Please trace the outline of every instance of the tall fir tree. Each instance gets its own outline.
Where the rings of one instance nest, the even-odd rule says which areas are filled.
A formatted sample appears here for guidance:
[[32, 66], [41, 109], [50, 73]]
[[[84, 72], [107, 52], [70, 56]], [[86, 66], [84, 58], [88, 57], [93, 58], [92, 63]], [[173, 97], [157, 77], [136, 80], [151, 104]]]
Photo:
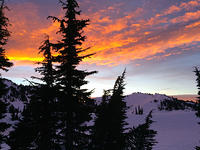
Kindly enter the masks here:
[[109, 111], [110, 121], [109, 125], [111, 130], [110, 131], [110, 140], [107, 149], [110, 147], [115, 149], [122, 150], [125, 148], [125, 138], [124, 134], [126, 122], [125, 121], [126, 117], [127, 118], [126, 114], [126, 110], [127, 108], [126, 103], [124, 100], [123, 89], [124, 91], [125, 86], [124, 82], [125, 74], [125, 70], [122, 75], [118, 77], [114, 86], [113, 91], [109, 104]]
[[93, 136], [92, 134], [93, 139], [91, 149], [98, 150], [108, 150], [112, 149], [121, 150], [125, 149], [125, 135], [124, 130], [125, 132], [125, 126], [127, 123], [125, 122], [126, 116], [126, 110], [127, 108], [126, 103], [124, 100], [123, 92], [125, 84], [124, 85], [125, 72], [125, 70], [122, 75], [118, 77], [116, 81], [110, 97], [106, 91], [105, 94], [104, 93], [102, 104], [101, 104], [98, 112], [97, 113], [97, 117], [95, 121], [93, 132]]
[[[4, 0], [1, 0], [0, 3], [0, 70], [8, 71], [8, 68], [12, 66], [12, 63], [10, 62], [9, 61], [5, 54], [5, 49], [2, 47], [5, 46], [7, 44], [8, 38], [10, 35], [10, 33], [7, 28], [8, 28], [9, 22], [8, 18], [5, 16], [4, 11], [7, 7], [4, 4]], [[1, 122], [0, 125], [0, 148], [1, 150], [1, 145], [5, 138], [2, 133], [10, 126], [7, 123], [3, 122]], [[2, 100], [0, 100], [0, 120], [4, 118], [7, 110], [7, 103]], [[1, 72], [0, 75], [0, 99], [6, 92], [5, 86], [4, 84], [1, 77]]]
[[200, 117], [200, 71], [198, 67], [197, 68], [196, 66], [194, 71], [196, 76], [197, 87], [199, 91], [198, 90], [197, 104], [197, 112], [196, 113], [197, 117]]
[[92, 56], [94, 54], [83, 55], [81, 53], [89, 49], [81, 49], [82, 42], [84, 42], [87, 37], [82, 35], [83, 31], [83, 28], [87, 26], [90, 20], [77, 19], [81, 12], [78, 10], [79, 6], [76, 0], [69, 0], [63, 1], [59, 0], [65, 13], [64, 17], [61, 19], [54, 17], [50, 16], [54, 21], [58, 21], [60, 24], [60, 28], [58, 33], [60, 33], [63, 39], [53, 46], [59, 54], [56, 59], [58, 63], [56, 77], [56, 84], [60, 92], [59, 102], [60, 104], [59, 108], [60, 112], [60, 127], [61, 129], [60, 134], [62, 137], [63, 145], [65, 149], [70, 150], [82, 149], [88, 146], [88, 135], [86, 135], [87, 126], [83, 123], [90, 120], [91, 116], [90, 114], [92, 110], [93, 101], [90, 97], [92, 91], [88, 91], [87, 89], [81, 89], [82, 86], [88, 83], [85, 78], [90, 75], [96, 73], [96, 71], [88, 72], [84, 70], [80, 70], [77, 68], [79, 64], [84, 58]]
[[127, 138], [127, 149], [130, 150], [152, 150], [154, 145], [157, 143], [155, 139], [155, 137], [157, 133], [157, 131], [155, 131], [152, 129], [150, 129], [150, 127], [153, 122], [151, 118], [152, 118], [152, 111], [151, 111], [146, 118], [145, 123], [140, 125], [137, 127], [133, 127], [129, 132]]
[[[35, 93], [32, 100], [36, 102], [36, 104], [33, 108], [35, 111], [36, 116], [40, 116], [37, 123], [38, 125], [38, 133], [40, 134], [37, 138], [37, 142], [36, 142], [38, 147], [37, 150], [54, 150], [59, 149], [59, 143], [57, 140], [57, 133], [56, 135], [57, 129], [57, 92], [58, 94], [57, 89], [55, 86], [55, 74], [56, 70], [54, 68], [53, 63], [55, 62], [55, 58], [52, 54], [52, 46], [53, 44], [49, 42], [49, 37], [48, 35], [45, 41], [44, 41], [42, 45], [39, 49], [39, 53], [43, 53], [44, 58], [43, 62], [39, 63], [43, 66], [36, 68], [36, 71], [40, 73], [43, 76], [40, 78], [38, 78], [46, 84], [40, 84]], [[38, 106], [40, 109], [40, 111], [38, 111]], [[39, 112], [40, 114], [37, 113]]]
[[47, 38], [39, 49], [40, 49], [39, 53], [43, 53], [44, 59], [42, 62], [38, 62], [43, 66], [36, 68], [36, 71], [41, 74], [41, 78], [36, 78], [42, 80], [44, 84], [38, 84], [34, 87], [32, 96], [30, 98], [30, 103], [26, 107], [23, 113], [23, 118], [17, 126], [14, 132], [11, 133], [9, 143], [11, 150], [31, 149], [38, 150], [55, 150], [59, 149], [59, 142], [57, 142], [57, 129], [56, 125], [57, 121], [56, 110], [57, 106], [56, 97], [56, 87], [54, 87], [54, 80], [55, 82], [54, 75], [55, 71], [53, 66], [54, 58], [51, 53], [52, 45], [49, 40], [49, 36]]

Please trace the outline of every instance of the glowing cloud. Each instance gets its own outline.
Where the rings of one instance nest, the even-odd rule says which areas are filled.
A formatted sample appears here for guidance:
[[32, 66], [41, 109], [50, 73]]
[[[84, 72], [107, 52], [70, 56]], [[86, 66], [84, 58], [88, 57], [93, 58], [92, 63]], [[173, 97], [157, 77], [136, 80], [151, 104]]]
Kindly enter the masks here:
[[[146, 8], [128, 9], [125, 12], [122, 8], [126, 5], [122, 2], [114, 5], [114, 4], [107, 5], [104, 9], [92, 9], [92, 6], [88, 6], [86, 13], [81, 16], [84, 18], [90, 18], [91, 24], [85, 29], [85, 33], [88, 37], [86, 41], [83, 45], [83, 47], [92, 47], [87, 53], [97, 53], [93, 57], [85, 59], [85, 63], [94, 63], [98, 65], [117, 65], [121, 63], [127, 63], [139, 59], [158, 59], [157, 54], [160, 54], [159, 58], [168, 57], [172, 55], [179, 55], [186, 50], [179, 47], [186, 44], [189, 45], [195, 42], [200, 42], [200, 33], [199, 26], [200, 12], [198, 8], [200, 5], [200, 0], [191, 0], [187, 2], [181, 2], [162, 9], [160, 12], [149, 14], [147, 15]], [[40, 17], [40, 11], [39, 6], [33, 3], [24, 3], [19, 5], [12, 5], [8, 6], [13, 9], [8, 14], [12, 25], [10, 29], [12, 32], [12, 36], [7, 47], [9, 58], [14, 61], [33, 62], [42, 60], [41, 56], [37, 55], [37, 50], [43, 40], [43, 34], [50, 34], [50, 39], [54, 42], [60, 38], [56, 33], [60, 24], [48, 21]], [[172, 49], [176, 47], [180, 51], [168, 51], [168, 49]]]

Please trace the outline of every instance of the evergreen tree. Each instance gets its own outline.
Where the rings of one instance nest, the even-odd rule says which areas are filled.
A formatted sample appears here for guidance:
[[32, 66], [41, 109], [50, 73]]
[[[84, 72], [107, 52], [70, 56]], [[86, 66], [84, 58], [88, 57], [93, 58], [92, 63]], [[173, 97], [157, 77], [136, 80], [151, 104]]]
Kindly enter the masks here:
[[56, 114], [57, 108], [57, 90], [55, 86], [55, 71], [56, 71], [53, 66], [53, 62], [55, 62], [54, 57], [53, 55], [52, 57], [52, 46], [53, 44], [49, 42], [49, 38], [47, 35], [47, 38], [39, 49], [39, 53], [43, 53], [44, 59], [42, 62], [38, 62], [43, 66], [36, 68], [36, 71], [40, 73], [42, 76], [41, 78], [37, 78], [44, 82], [44, 84], [39, 84], [34, 93], [31, 100], [32, 103], [30, 107], [32, 108], [32, 112], [35, 118], [33, 118], [37, 121], [36, 123], [38, 126], [38, 131], [37, 139], [35, 142], [37, 146], [37, 150], [52, 150], [57, 149], [59, 148], [59, 144], [57, 141], [56, 129], [58, 128], [56, 127], [57, 121], [57, 112]]
[[7, 17], [5, 16], [4, 11], [7, 7], [4, 4], [4, 0], [1, 0], [0, 3], [1, 1], [0, 12], [0, 69], [6, 71], [8, 71], [8, 68], [12, 66], [12, 64], [5, 55], [5, 49], [2, 47], [7, 44], [8, 38], [10, 35], [10, 33], [7, 28], [9, 24], [9, 21]]
[[[108, 96], [107, 93], [104, 94], [102, 103], [100, 106], [100, 110], [97, 114], [97, 117], [95, 121], [93, 135], [92, 149], [99, 150], [108, 150], [112, 149], [121, 150], [125, 149], [125, 134], [124, 134], [126, 122], [125, 123], [126, 115], [126, 108], [127, 110], [126, 104], [123, 99], [124, 99], [123, 92], [125, 84], [124, 85], [125, 72], [125, 70], [122, 75], [118, 77], [115, 83], [112, 93], [111, 97]], [[108, 97], [109, 98], [108, 102], [106, 102]]]
[[111, 90], [104, 90], [104, 95], [102, 96], [102, 100], [100, 104], [97, 107], [95, 112], [96, 116], [95, 123], [93, 127], [92, 134], [92, 141], [90, 147], [91, 150], [103, 150], [104, 148], [104, 144], [106, 140], [106, 138], [105, 134], [107, 130], [107, 123], [108, 123], [110, 118], [107, 116], [108, 110], [108, 105], [110, 97]]
[[37, 78], [44, 82], [44, 84], [40, 84], [36, 86], [33, 90], [33, 94], [31, 97], [30, 103], [28, 104], [23, 113], [23, 118], [17, 126], [14, 132], [10, 136], [9, 144], [12, 150], [30, 149], [41, 150], [54, 150], [59, 149], [59, 144], [57, 141], [56, 128], [57, 130], [56, 123], [57, 122], [56, 115], [56, 108], [57, 104], [56, 99], [56, 89], [54, 86], [54, 75], [55, 69], [54, 71], [53, 64], [54, 58], [51, 53], [51, 49], [52, 45], [49, 41], [48, 36], [40, 48], [40, 53], [43, 53], [44, 60], [38, 64], [42, 64], [42, 66], [35, 69], [43, 76], [41, 78]]
[[123, 76], [119, 76], [115, 83], [113, 90], [113, 91], [109, 104], [109, 109], [108, 111], [110, 119], [109, 126], [111, 130], [110, 131], [109, 135], [110, 137], [109, 144], [108, 144], [106, 149], [111, 148], [117, 149], [120, 150], [124, 149], [125, 145], [125, 135], [124, 137], [125, 126], [127, 123], [125, 122], [126, 116], [126, 112], [127, 106], [126, 108], [126, 103], [124, 100], [123, 92], [125, 84], [124, 85], [125, 72], [125, 70], [122, 75]]
[[58, 33], [60, 33], [63, 39], [53, 46], [59, 54], [56, 58], [57, 63], [58, 63], [56, 75], [56, 85], [60, 92], [59, 103], [60, 117], [60, 127], [61, 129], [60, 134], [62, 137], [61, 139], [66, 150], [70, 150], [81, 149], [88, 146], [88, 135], [86, 135], [87, 126], [83, 123], [91, 119], [90, 112], [91, 114], [93, 102], [90, 97], [92, 91], [88, 91], [87, 89], [81, 89], [82, 86], [88, 83], [85, 79], [87, 76], [96, 73], [95, 71], [91, 72], [84, 71], [77, 68], [79, 64], [83, 59], [92, 55], [92, 54], [85, 55], [80, 54], [88, 49], [81, 49], [82, 42], [85, 42], [86, 37], [82, 35], [83, 31], [83, 28], [87, 26], [90, 20], [80, 20], [76, 18], [80, 15], [80, 11], [76, 10], [80, 7], [76, 1], [77, 0], [72, 0], [60, 1], [60, 2], [65, 13], [64, 17], [61, 19], [54, 17], [50, 16], [54, 21], [58, 21], [60, 24], [60, 28]]
[[[57, 90], [55, 86], [55, 71], [56, 71], [53, 66], [53, 62], [55, 62], [54, 57], [51, 52], [53, 44], [49, 42], [49, 38], [47, 35], [47, 38], [39, 49], [40, 49], [39, 53], [43, 53], [44, 58], [43, 62], [42, 62], [38, 64], [42, 64], [42, 67], [35, 68], [37, 69], [35, 70], [43, 76], [39, 79], [45, 83], [46, 84], [40, 84], [40, 85], [34, 95], [32, 101], [34, 102], [35, 100], [36, 104], [34, 108], [33, 106], [33, 112], [35, 111], [36, 116], [39, 116], [37, 124], [38, 124], [38, 133], [40, 134], [37, 138], [37, 140], [38, 150], [52, 150], [57, 149], [59, 148], [59, 144], [57, 141], [57, 137], [56, 133], [57, 125], [56, 127], [57, 121], [57, 100], [56, 102], [57, 94]], [[40, 110], [38, 112], [38, 108], [39, 106]], [[39, 112], [40, 114], [37, 113]]]
[[[12, 66], [12, 62], [11, 64], [7, 58], [6, 59], [5, 53], [5, 49], [2, 47], [7, 44], [8, 37], [10, 36], [10, 33], [7, 28], [9, 24], [8, 23], [9, 21], [7, 17], [5, 17], [4, 12], [4, 11], [7, 7], [4, 4], [4, 0], [1, 0], [0, 3], [0, 70], [8, 71], [8, 68]], [[0, 150], [1, 148], [2, 141], [6, 139], [5, 138], [2, 133], [10, 126], [6, 123], [2, 122], [0, 124]], [[7, 112], [7, 105], [4, 101], [0, 100], [0, 120], [4, 118], [6, 116], [3, 114]], [[1, 77], [1, 73], [0, 76], [0, 99], [6, 92], [5, 86], [4, 84]]]
[[44, 59], [42, 62], [38, 62], [39, 65], [43, 65], [42, 66], [35, 69], [35, 71], [40, 73], [42, 76], [41, 78], [39, 77], [40, 78], [36, 77], [32, 77], [38, 79], [44, 82], [46, 86], [50, 88], [54, 86], [55, 80], [55, 73], [56, 71], [53, 66], [53, 62], [55, 62], [55, 58], [56, 57], [52, 56], [52, 47], [53, 43], [50, 43], [48, 34], [46, 37], [46, 39], [43, 43], [39, 48], [39, 53], [43, 53]]
[[156, 136], [157, 132], [151, 129], [150, 128], [150, 127], [153, 122], [151, 119], [152, 117], [152, 111], [151, 111], [146, 118], [145, 123], [140, 125], [137, 127], [133, 127], [129, 132], [127, 138], [127, 149], [130, 150], [152, 150], [153, 146], [157, 143], [155, 139], [155, 134]]
[[197, 87], [199, 91], [198, 92], [198, 96], [197, 99], [198, 97], [197, 104], [197, 110], [196, 114], [199, 118], [200, 116], [200, 71], [198, 67], [197, 68], [196, 66], [194, 71], [197, 78], [196, 80], [197, 84]]

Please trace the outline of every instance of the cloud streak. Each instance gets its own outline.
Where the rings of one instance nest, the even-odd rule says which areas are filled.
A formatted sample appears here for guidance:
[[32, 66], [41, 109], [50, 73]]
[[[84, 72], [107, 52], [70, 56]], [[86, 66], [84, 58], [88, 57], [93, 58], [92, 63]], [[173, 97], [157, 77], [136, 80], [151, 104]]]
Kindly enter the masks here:
[[[92, 47], [87, 53], [97, 53], [93, 57], [85, 59], [84, 63], [88, 64], [105, 65], [111, 66], [118, 65], [122, 63], [126, 64], [139, 59], [143, 59], [147, 60], [164, 58], [174, 55], [180, 55], [187, 49], [182, 49], [182, 45], [193, 45], [196, 43], [200, 42], [200, 11], [198, 10], [200, 6], [200, 0], [189, 0], [186, 2], [182, 2], [171, 4], [168, 8], [164, 7], [158, 12], [146, 15], [150, 11], [143, 7], [145, 5], [139, 5], [140, 7], [124, 10], [124, 7], [129, 5], [129, 1], [121, 1], [118, 3], [110, 3], [105, 5], [105, 7], [100, 7], [94, 10], [93, 6], [85, 6], [83, 1], [81, 4], [84, 5], [85, 12], [82, 17], [91, 19], [90, 27], [89, 25], [85, 30], [85, 34], [87, 35], [87, 39], [83, 46], [84, 47]], [[7, 47], [9, 58], [14, 61], [20, 61], [28, 63], [42, 60], [41, 56], [37, 55], [37, 50], [43, 40], [43, 34], [49, 34], [53, 42], [57, 40], [61, 37], [55, 33], [57, 32], [59, 24], [48, 21], [41, 17], [40, 6], [33, 3], [28, 2], [18, 5], [9, 5], [12, 11], [8, 13], [12, 25], [10, 29], [12, 32], [12, 36]], [[89, 4], [90, 0], [84, 2]], [[61, 14], [58, 11], [56, 15]], [[193, 50], [188, 48], [187, 51]], [[139, 0], [135, 1], [139, 3]]]

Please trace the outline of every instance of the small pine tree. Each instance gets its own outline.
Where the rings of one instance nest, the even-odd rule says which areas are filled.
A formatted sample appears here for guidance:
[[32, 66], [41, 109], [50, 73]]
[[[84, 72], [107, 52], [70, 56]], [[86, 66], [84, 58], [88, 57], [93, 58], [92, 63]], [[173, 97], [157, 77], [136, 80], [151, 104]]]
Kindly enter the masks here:
[[145, 123], [140, 125], [137, 127], [133, 127], [128, 134], [127, 139], [127, 144], [128, 150], [152, 150], [153, 146], [157, 143], [155, 139], [155, 134], [156, 136], [157, 132], [151, 129], [150, 130], [150, 125], [154, 122], [151, 120], [152, 116], [152, 111], [151, 111], [146, 118]]
[[100, 106], [99, 105], [99, 110], [96, 115], [97, 115], [94, 126], [93, 135], [92, 149], [97, 150], [107, 150], [111, 149], [122, 150], [125, 148], [125, 134], [124, 134], [126, 122], [125, 123], [126, 115], [126, 108], [127, 110], [126, 104], [123, 99], [124, 99], [123, 92], [125, 84], [124, 85], [125, 72], [125, 70], [122, 75], [118, 77], [116, 81], [113, 89], [110, 98], [106, 91], [104, 94], [103, 99], [103, 100]]
[[140, 105], [137, 107], [135, 107], [135, 114], [138, 115], [142, 115], [143, 113], [143, 109]]

